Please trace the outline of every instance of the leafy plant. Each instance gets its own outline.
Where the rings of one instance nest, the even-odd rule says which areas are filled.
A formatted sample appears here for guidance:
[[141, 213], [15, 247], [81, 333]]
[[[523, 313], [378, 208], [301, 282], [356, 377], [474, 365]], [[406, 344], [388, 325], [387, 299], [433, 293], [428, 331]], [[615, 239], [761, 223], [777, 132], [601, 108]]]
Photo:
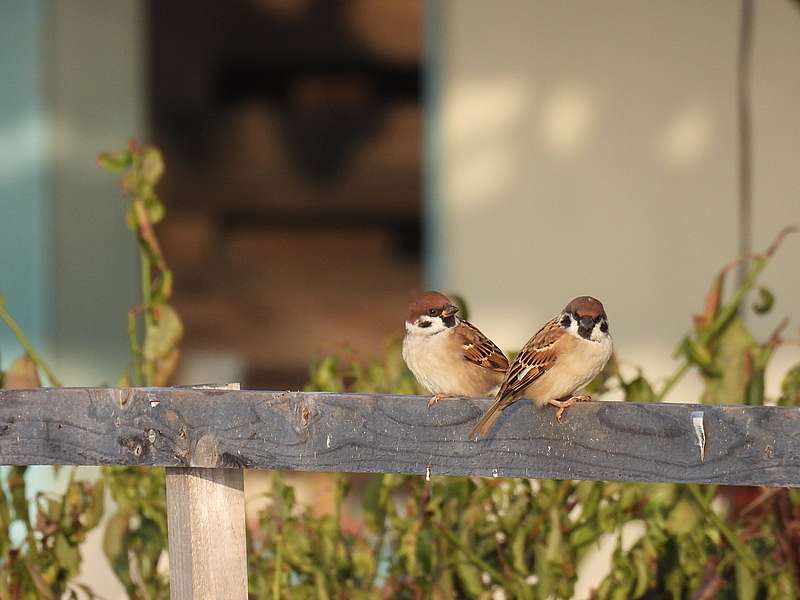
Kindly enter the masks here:
[[[573, 595], [581, 562], [604, 536], [617, 539], [610, 570], [593, 593], [593, 598], [797, 598], [800, 588], [800, 490], [688, 485], [402, 476], [393, 474], [365, 477], [338, 475], [334, 515], [317, 517], [296, 502], [293, 490], [275, 473], [269, 503], [248, 535], [250, 594], [255, 599], [306, 598], [325, 599], [568, 598]], [[132, 599], [167, 599], [168, 583], [161, 567], [167, 551], [166, 513], [163, 469], [134, 467], [104, 468], [101, 480], [91, 483], [70, 480], [65, 495], [40, 494], [29, 507], [23, 467], [12, 467], [0, 494], [0, 526], [7, 533], [0, 541], [0, 599], [92, 597], [92, 591], [73, 583], [80, 564], [80, 543], [101, 518], [106, 489], [117, 507], [105, 530], [104, 549], [114, 571]], [[785, 320], [766, 341], [758, 341], [749, 329], [746, 314], [769, 314], [775, 298], [757, 281], [788, 230], [762, 254], [732, 262], [715, 277], [702, 310], [675, 351], [680, 364], [663, 383], [652, 382], [641, 372], [625, 377], [614, 358], [590, 388], [595, 395], [617, 387], [628, 401], [651, 402], [664, 400], [684, 375], [695, 370], [704, 380], [703, 402], [800, 406], [800, 364], [786, 373], [779, 398], [765, 398], [764, 375], [776, 349], [784, 343]], [[140, 250], [142, 300], [128, 312], [128, 333], [133, 356], [120, 385], [164, 385], [178, 363], [183, 327], [170, 301], [173, 280], [153, 227], [165, 214], [154, 188], [165, 168], [158, 150], [132, 143], [123, 151], [100, 155], [98, 164], [119, 176], [128, 199], [126, 217]], [[411, 393], [421, 391], [403, 363], [398, 338], [392, 338], [380, 358], [360, 363], [347, 354], [326, 356], [314, 362], [306, 390]], [[61, 384], [7, 311], [0, 296], [0, 317], [15, 333], [26, 353], [0, 376], [6, 386], [36, 387], [42, 371], [53, 386]], [[340, 514], [346, 497], [365, 480], [359, 521], [346, 525]], [[746, 279], [728, 295], [724, 290], [728, 273], [744, 261], [750, 265]], [[629, 546], [622, 544], [622, 531], [633, 522], [640, 524], [644, 533]], [[11, 543], [14, 528], [22, 532], [18, 543]], [[757, 292], [756, 303], [747, 305], [750, 293]]]

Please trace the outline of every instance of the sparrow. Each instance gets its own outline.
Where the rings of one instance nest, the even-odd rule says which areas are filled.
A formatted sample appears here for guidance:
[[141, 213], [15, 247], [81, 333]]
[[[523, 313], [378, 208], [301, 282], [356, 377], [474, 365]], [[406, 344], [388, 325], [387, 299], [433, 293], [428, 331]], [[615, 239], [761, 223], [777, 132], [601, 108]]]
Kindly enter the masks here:
[[569, 302], [560, 314], [549, 321], [527, 342], [511, 364], [492, 404], [471, 432], [471, 440], [486, 435], [505, 408], [525, 395], [533, 400], [538, 408], [549, 404], [557, 407], [556, 417], [559, 422], [565, 410], [575, 402], [591, 400], [590, 396], [573, 395], [598, 375], [604, 368], [612, 353], [612, 339], [609, 333], [608, 319], [601, 301], [589, 296], [580, 296]]
[[508, 364], [507, 358], [499, 348], [473, 325], [457, 316], [458, 308], [445, 294], [429, 290], [413, 300], [409, 306], [405, 323], [405, 334], [402, 345], [402, 354], [404, 361], [419, 383], [433, 395], [428, 404], [429, 408], [443, 398], [455, 396], [485, 396], [493, 394], [503, 380]]

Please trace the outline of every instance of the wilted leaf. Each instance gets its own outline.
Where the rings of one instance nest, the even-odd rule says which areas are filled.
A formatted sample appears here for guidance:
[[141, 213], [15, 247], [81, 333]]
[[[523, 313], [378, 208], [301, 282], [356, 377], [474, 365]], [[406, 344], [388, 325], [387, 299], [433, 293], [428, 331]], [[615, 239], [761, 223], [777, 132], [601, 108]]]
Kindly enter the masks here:
[[28, 389], [41, 387], [41, 383], [35, 362], [26, 354], [13, 362], [5, 373], [3, 380], [3, 387], [10, 389]]

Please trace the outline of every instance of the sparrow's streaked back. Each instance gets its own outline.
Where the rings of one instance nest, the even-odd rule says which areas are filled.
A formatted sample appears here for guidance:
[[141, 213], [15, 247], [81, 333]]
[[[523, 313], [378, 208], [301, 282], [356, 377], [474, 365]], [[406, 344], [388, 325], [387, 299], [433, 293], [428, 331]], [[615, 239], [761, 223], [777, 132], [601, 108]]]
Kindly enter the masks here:
[[548, 322], [526, 343], [509, 368], [493, 403], [472, 431], [471, 438], [485, 436], [505, 408], [524, 396], [532, 399], [538, 407], [550, 404], [558, 408], [556, 415], [559, 421], [565, 409], [577, 401], [590, 400], [590, 396], [572, 396], [601, 372], [612, 354], [612, 344], [607, 317], [601, 301], [589, 296], [581, 296], [572, 300], [559, 315]]

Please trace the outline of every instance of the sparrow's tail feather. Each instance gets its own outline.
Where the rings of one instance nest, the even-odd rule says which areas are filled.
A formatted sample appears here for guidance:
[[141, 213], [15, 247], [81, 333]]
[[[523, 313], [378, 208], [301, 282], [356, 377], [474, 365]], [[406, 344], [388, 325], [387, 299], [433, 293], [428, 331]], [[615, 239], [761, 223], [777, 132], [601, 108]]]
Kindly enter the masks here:
[[470, 433], [470, 440], [477, 439], [485, 436], [491, 429], [503, 411], [509, 403], [502, 401], [495, 401], [490, 407], [473, 428]]

